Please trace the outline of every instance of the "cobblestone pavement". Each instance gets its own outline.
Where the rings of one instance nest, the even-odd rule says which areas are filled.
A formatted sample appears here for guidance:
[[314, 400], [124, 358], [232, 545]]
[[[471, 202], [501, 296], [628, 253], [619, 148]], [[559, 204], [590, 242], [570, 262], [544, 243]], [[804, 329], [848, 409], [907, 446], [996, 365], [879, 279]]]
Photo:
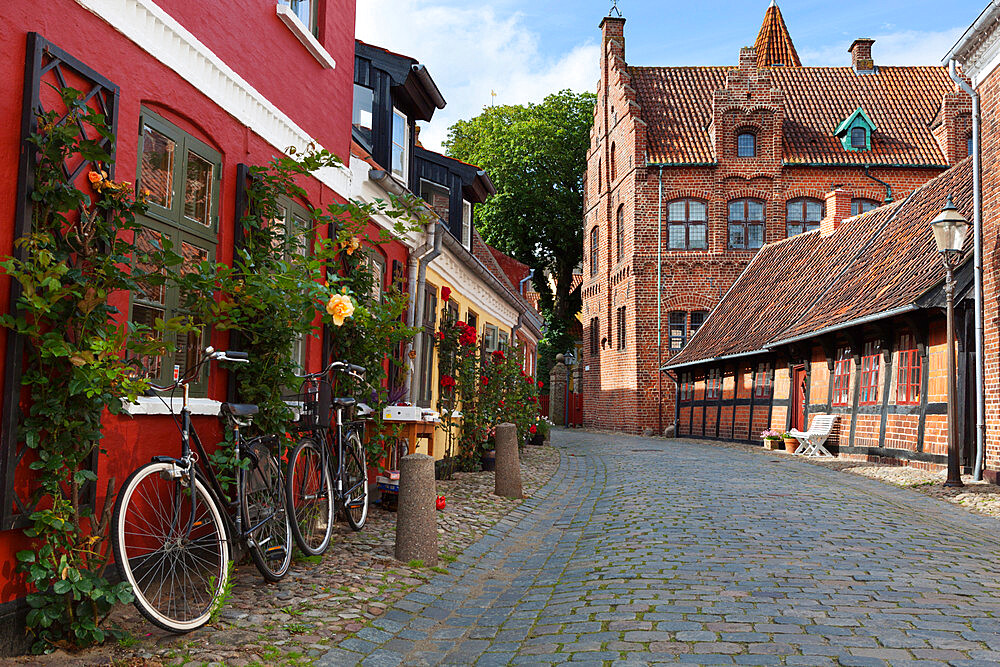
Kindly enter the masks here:
[[559, 469], [545, 488], [528, 499], [449, 566], [451, 574], [435, 576], [317, 661], [316, 665], [529, 664], [644, 664], [655, 663], [785, 665], [1000, 665], [1000, 601], [997, 597], [996, 521], [908, 490], [783, 457], [773, 457], [708, 445], [557, 430], [552, 443], [564, 450]]

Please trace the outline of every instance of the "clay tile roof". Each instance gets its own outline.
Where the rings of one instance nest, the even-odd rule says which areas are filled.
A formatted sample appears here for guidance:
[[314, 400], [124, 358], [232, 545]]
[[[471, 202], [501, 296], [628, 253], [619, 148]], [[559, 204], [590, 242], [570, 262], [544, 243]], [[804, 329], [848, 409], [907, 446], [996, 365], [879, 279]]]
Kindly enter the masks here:
[[772, 1], [766, 12], [763, 22], [755, 43], [755, 48], [757, 59], [757, 65], [761, 68], [779, 65], [789, 67], [800, 67], [801, 63], [780, 11], [776, 3]]
[[[952, 194], [957, 207], [971, 220], [972, 211], [972, 189], [971, 158], [967, 159], [919, 188], [908, 199], [844, 221], [834, 234], [823, 238], [818, 231], [803, 234], [763, 247], [688, 344], [668, 365], [672, 367], [723, 357], [751, 354], [802, 337], [806, 337], [869, 317], [887, 316], [914, 306], [943, 280], [941, 262], [928, 224], [944, 204], [947, 194]], [[972, 246], [970, 233], [966, 251]]]
[[519, 287], [520, 281], [526, 278], [530, 273], [531, 269], [525, 264], [487, 244], [485, 244], [515, 290]]
[[[944, 67], [895, 67], [879, 66], [874, 73], [857, 74], [851, 67], [777, 67], [768, 69], [773, 87], [782, 90], [784, 99], [783, 160], [787, 163], [823, 164], [945, 166], [947, 162], [932, 134], [932, 125], [945, 93], [953, 91], [954, 87]], [[648, 125], [647, 159], [649, 163], [680, 164], [715, 163], [710, 129], [712, 120], [713, 92], [724, 88], [730, 67], [629, 67], [644, 122]], [[873, 135], [871, 151], [847, 151], [834, 133], [839, 124], [859, 107], [863, 107], [878, 129]]]

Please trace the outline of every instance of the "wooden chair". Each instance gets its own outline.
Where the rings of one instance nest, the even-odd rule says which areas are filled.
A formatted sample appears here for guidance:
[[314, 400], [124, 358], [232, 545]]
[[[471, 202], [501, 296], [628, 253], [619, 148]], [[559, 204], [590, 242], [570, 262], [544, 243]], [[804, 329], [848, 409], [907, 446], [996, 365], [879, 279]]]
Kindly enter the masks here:
[[829, 457], [833, 456], [824, 446], [831, 434], [838, 417], [837, 415], [827, 415], [821, 414], [814, 417], [808, 431], [804, 432], [793, 429], [789, 433], [801, 443], [794, 453], [806, 456], [822, 456]]

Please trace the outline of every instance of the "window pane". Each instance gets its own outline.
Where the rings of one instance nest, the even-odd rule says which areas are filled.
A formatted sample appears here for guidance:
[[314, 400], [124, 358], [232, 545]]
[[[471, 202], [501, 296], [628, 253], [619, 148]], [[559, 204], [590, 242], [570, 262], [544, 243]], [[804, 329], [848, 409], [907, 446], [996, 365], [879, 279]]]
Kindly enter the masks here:
[[755, 154], [755, 136], [750, 133], [744, 133], [739, 135], [738, 140], [738, 157], [753, 157]]
[[820, 202], [812, 201], [806, 201], [806, 220], [811, 221], [820, 221], [823, 216], [823, 206]]
[[800, 224], [787, 224], [787, 235], [790, 237], [803, 233], [803, 226]]
[[[144, 228], [136, 231], [134, 243], [137, 254], [136, 266], [143, 271], [154, 274], [165, 274], [165, 267], [143, 262], [139, 258], [144, 255], [157, 253], [163, 250], [161, 234], [152, 230]], [[135, 298], [161, 305], [165, 304], [166, 289], [165, 285], [150, 285], [146, 284], [141, 287], [139, 291], [134, 294]]]
[[744, 209], [745, 205], [744, 200], [737, 200], [729, 203], [729, 219], [732, 221], [741, 221], [745, 219], [745, 213]]
[[693, 311], [690, 316], [690, 327], [692, 335], [703, 325], [706, 315], [705, 311]]
[[684, 221], [686, 218], [686, 202], [682, 200], [671, 202], [668, 206], [668, 221]]
[[314, 0], [290, 0], [290, 5], [293, 11], [303, 24], [312, 31], [314, 28], [312, 13], [312, 4]]
[[407, 118], [399, 112], [394, 109], [392, 128], [392, 154], [391, 159], [393, 172], [400, 176], [405, 176], [406, 166], [407, 132]]
[[185, 333], [178, 333], [176, 337], [176, 347], [174, 356], [175, 372], [179, 371], [182, 376], [195, 367], [199, 361], [201, 350], [203, 349], [202, 340], [202, 330]]
[[368, 148], [372, 148], [373, 94], [373, 90], [369, 88], [355, 84], [354, 89], [352, 124], [357, 133]]
[[800, 200], [795, 200], [788, 203], [787, 208], [787, 220], [797, 222], [802, 220], [802, 206]]
[[749, 200], [747, 203], [747, 212], [748, 210], [747, 220], [762, 221], [764, 217], [764, 210], [763, 203], [755, 200]]
[[310, 226], [307, 220], [299, 216], [293, 215], [292, 219], [293, 221], [292, 229], [289, 237], [288, 252], [302, 256], [307, 255], [309, 251], [309, 232]]
[[[155, 340], [161, 340], [162, 336], [156, 329], [155, 323], [157, 319], [165, 319], [165, 310], [134, 303], [132, 310], [132, 322], [139, 325], [144, 325], [150, 329], [150, 336]], [[142, 375], [148, 378], [159, 378], [162, 366], [160, 357], [143, 355], [136, 358], [143, 370]]]
[[704, 203], [696, 201], [689, 201], [689, 220], [706, 220], [707, 207]]
[[213, 167], [212, 163], [189, 150], [187, 157], [187, 163], [185, 185], [184, 213], [187, 218], [197, 222], [206, 227], [211, 227], [210, 207], [212, 194], [212, 185]]
[[436, 214], [444, 220], [448, 222], [450, 215], [450, 194], [448, 189], [437, 184], [422, 180], [420, 186], [420, 196], [430, 207]]
[[707, 249], [707, 226], [704, 224], [690, 224], [688, 230], [690, 245], [688, 246], [692, 249]]
[[186, 242], [181, 243], [183, 260], [179, 271], [184, 275], [197, 271], [199, 265], [208, 259], [208, 251]]
[[851, 144], [852, 148], [859, 148], [863, 149], [867, 148], [867, 131], [862, 127], [856, 127], [851, 130]]
[[685, 249], [686, 247], [685, 229], [684, 225], [669, 225], [669, 249]]
[[172, 208], [173, 196], [173, 180], [174, 158], [176, 146], [175, 142], [148, 126], [144, 126], [140, 180], [141, 188], [150, 191], [147, 200], [152, 203], [167, 209]]
[[735, 248], [745, 248], [744, 229], [743, 225], [731, 224], [729, 227], [729, 246]]
[[805, 226], [805, 230], [806, 232], [818, 230], [820, 228], [820, 224], [814, 224], [810, 223]]
[[764, 238], [764, 229], [763, 225], [756, 224], [749, 226], [749, 247], [753, 249], [757, 249], [762, 247]]

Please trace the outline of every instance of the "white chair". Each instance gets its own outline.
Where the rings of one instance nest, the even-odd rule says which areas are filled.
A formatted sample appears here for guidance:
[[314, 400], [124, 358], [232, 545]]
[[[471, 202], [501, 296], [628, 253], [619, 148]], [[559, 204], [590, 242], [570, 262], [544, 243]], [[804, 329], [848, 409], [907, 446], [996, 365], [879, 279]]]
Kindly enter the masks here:
[[838, 417], [837, 415], [815, 415], [808, 431], [804, 432], [793, 429], [789, 433], [801, 443], [794, 453], [806, 456], [820, 456], [829, 457], [833, 456], [824, 446], [831, 434]]

